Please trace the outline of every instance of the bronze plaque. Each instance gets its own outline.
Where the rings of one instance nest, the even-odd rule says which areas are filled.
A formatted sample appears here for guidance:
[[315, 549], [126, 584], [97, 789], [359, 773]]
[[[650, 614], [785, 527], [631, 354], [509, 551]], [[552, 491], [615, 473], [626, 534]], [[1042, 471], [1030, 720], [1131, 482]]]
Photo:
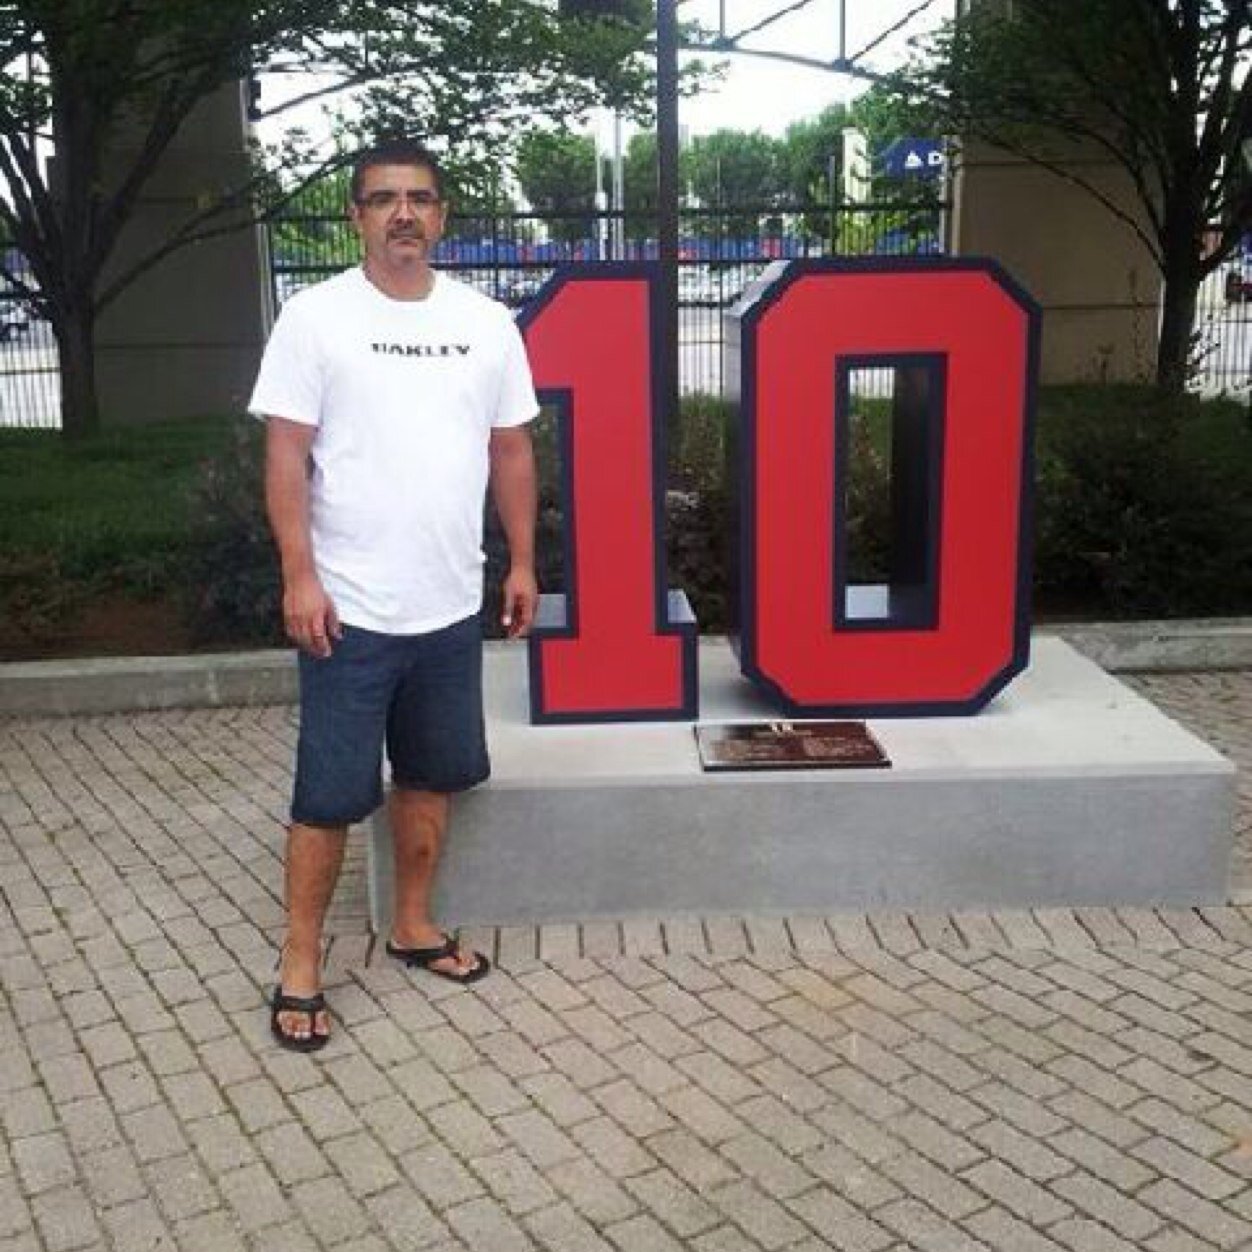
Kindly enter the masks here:
[[868, 768], [888, 768], [891, 762], [863, 722], [845, 721], [772, 721], [755, 723], [698, 724], [694, 728], [703, 769], [707, 771], [789, 769]]

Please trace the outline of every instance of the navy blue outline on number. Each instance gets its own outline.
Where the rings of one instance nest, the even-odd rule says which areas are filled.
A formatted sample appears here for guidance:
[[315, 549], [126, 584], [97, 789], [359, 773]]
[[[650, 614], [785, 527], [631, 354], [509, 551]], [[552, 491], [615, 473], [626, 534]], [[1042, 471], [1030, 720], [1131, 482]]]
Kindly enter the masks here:
[[543, 708], [543, 641], [547, 639], [576, 639], [579, 634], [579, 604], [575, 555], [577, 543], [574, 486], [575, 397], [570, 387], [538, 389], [539, 402], [554, 405], [557, 411], [562, 509], [562, 545], [565, 581], [565, 594], [541, 596], [539, 613], [528, 640], [529, 707], [531, 724], [540, 725], [638, 721], [694, 721], [698, 716], [698, 626], [684, 592], [677, 590], [671, 598], [667, 584], [666, 534], [667, 522], [665, 506], [667, 478], [665, 404], [671, 392], [667, 376], [669, 355], [660, 351], [657, 342], [661, 295], [657, 262], [590, 262], [561, 264], [516, 319], [522, 334], [569, 282], [646, 280], [648, 287], [652, 476], [654, 630], [660, 635], [681, 637], [682, 695], [681, 706], [647, 709], [550, 712]]
[[[839, 631], [870, 632], [903, 629], [918, 631], [938, 628], [941, 553], [940, 534], [947, 411], [946, 393], [948, 353], [920, 352], [852, 355], [836, 359], [834, 428], [835, 436], [832, 565], [832, 626]], [[847, 491], [851, 462], [851, 376], [856, 370], [870, 369], [923, 370], [928, 375], [927, 408], [923, 416], [924, 428], [927, 514], [924, 533], [907, 535], [907, 542], [920, 544], [925, 572], [920, 586], [905, 592], [888, 578], [888, 611], [881, 616], [852, 617], [848, 616], [848, 560]], [[896, 416], [893, 412], [893, 463], [901, 454], [895, 443]], [[892, 560], [897, 562], [904, 554], [895, 550], [893, 534]], [[911, 547], [908, 556], [916, 561], [918, 553]], [[898, 522], [893, 510], [892, 527]]]
[[[736, 318], [742, 374], [739, 391], [738, 539], [739, 581], [739, 656], [741, 671], [787, 715], [797, 717], [857, 716], [862, 717], [955, 716], [976, 714], [1025, 668], [1029, 662], [1034, 506], [1034, 440], [1040, 344], [1041, 312], [1033, 298], [993, 259], [978, 257], [877, 257], [790, 260], [764, 291]], [[758, 368], [757, 327], [767, 313], [797, 281], [809, 274], [844, 273], [918, 274], [933, 272], [985, 273], [1019, 306], [1027, 322], [1022, 421], [1023, 432], [1018, 504], [1018, 545], [1012, 653], [1006, 664], [973, 695], [963, 700], [878, 703], [809, 704], [793, 701], [760, 668], [757, 657], [757, 570], [755, 548]], [[874, 623], [878, 629], [900, 629], [896, 622]], [[835, 514], [840, 513], [840, 499], [835, 498]], [[865, 629], [863, 621], [850, 628]]]

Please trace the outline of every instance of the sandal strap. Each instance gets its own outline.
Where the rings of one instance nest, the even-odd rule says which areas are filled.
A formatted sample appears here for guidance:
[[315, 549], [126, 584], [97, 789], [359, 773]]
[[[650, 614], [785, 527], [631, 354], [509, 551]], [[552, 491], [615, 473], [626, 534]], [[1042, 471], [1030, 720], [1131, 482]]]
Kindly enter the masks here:
[[314, 1014], [326, 1010], [326, 1002], [323, 993], [319, 992], [312, 996], [304, 997], [289, 994], [277, 987], [271, 1001], [271, 1007], [277, 1012], [295, 1012], [309, 1014]]
[[424, 960], [432, 962], [441, 959], [458, 955], [458, 944], [455, 936], [445, 933], [443, 944], [435, 948], [415, 950], [415, 954], [420, 956]]
[[425, 948], [402, 948], [389, 941], [386, 946], [388, 954], [395, 958], [403, 960], [409, 963], [425, 965], [457, 955], [459, 950], [456, 936], [444, 933], [444, 941], [441, 945]]

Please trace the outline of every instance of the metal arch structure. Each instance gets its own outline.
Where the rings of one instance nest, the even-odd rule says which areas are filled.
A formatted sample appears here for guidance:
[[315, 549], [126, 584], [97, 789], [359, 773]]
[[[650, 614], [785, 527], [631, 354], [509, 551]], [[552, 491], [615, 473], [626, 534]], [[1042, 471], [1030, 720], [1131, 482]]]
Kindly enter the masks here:
[[719, 0], [719, 33], [706, 39], [683, 39], [679, 28], [678, 8], [691, 0], [656, 0], [658, 254], [660, 265], [661, 296], [657, 307], [662, 320], [659, 338], [665, 357], [660, 374], [672, 431], [678, 415], [678, 358], [677, 273], [679, 226], [678, 201], [679, 189], [678, 50], [749, 55], [874, 81], [881, 78], [864, 64], [864, 59], [890, 37], [937, 4], [954, 0], [914, 0], [902, 18], [890, 23], [860, 48], [849, 53], [847, 35], [848, 0], [835, 0], [839, 51], [833, 59], [824, 60], [779, 49], [745, 46], [744, 40], [769, 28], [791, 14], [829, 0], [774, 0], [772, 11], [741, 29], [732, 30], [727, 22], [730, 0]]
[[[703, 39], [680, 39], [681, 50], [752, 56], [778, 61], [816, 70], [842, 74], [875, 82], [883, 77], [864, 63], [865, 59], [885, 42], [941, 3], [951, 4], [953, 0], [916, 0], [900, 18], [884, 26], [859, 48], [849, 51], [847, 14], [849, 0], [834, 0], [834, 29], [837, 36], [837, 54], [830, 59], [801, 55], [785, 49], [748, 46], [744, 41], [795, 13], [828, 2], [828, 0], [781, 0], [773, 11], [736, 30], [732, 30], [728, 20], [729, 0], [719, 0], [718, 32]], [[691, 0], [677, 0], [678, 8]]]

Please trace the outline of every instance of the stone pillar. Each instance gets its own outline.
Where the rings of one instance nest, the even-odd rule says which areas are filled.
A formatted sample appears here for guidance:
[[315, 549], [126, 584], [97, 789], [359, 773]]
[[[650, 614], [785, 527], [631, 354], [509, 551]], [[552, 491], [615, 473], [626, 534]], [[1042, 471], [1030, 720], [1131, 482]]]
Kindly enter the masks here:
[[[97, 329], [97, 375], [103, 424], [111, 426], [195, 417], [240, 410], [247, 401], [271, 315], [264, 235], [257, 227], [248, 227], [180, 249], [142, 276], [102, 313]], [[164, 156], [122, 234], [110, 273], [115, 273], [169, 234], [218, 191], [239, 186], [248, 177], [247, 132], [243, 83], [225, 85], [198, 106]]]
[[[1118, 219], [1088, 192], [1040, 166], [978, 140], [963, 143], [957, 164], [951, 246], [957, 255], [992, 257], [1026, 288], [1043, 308], [1041, 383], [1152, 380], [1158, 334], [1161, 279], [1150, 253], [1128, 224]], [[1094, 185], [1133, 218], [1141, 214], [1128, 174], [1092, 145], [1069, 144], [1061, 152], [1059, 162]]]

